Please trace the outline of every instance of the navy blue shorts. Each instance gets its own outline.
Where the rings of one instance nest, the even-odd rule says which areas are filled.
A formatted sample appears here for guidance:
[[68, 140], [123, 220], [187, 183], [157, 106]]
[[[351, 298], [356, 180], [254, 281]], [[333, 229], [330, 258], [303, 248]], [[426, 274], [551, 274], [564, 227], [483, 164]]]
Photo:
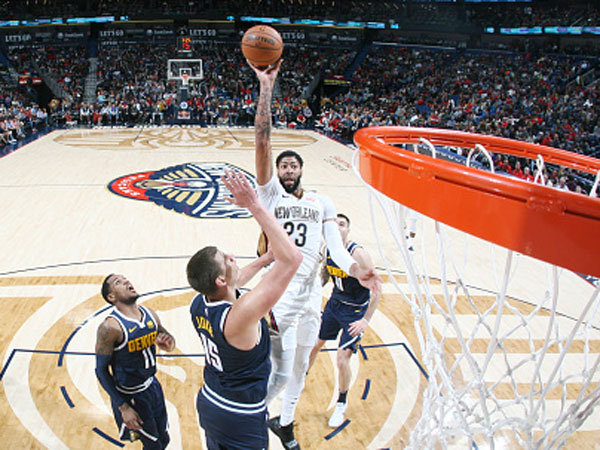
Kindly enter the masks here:
[[114, 415], [119, 431], [120, 438], [122, 441], [139, 439], [143, 444], [144, 449], [165, 449], [170, 439], [168, 432], [168, 421], [164, 395], [161, 385], [155, 377], [149, 387], [140, 393], [130, 395], [122, 394], [122, 395], [138, 414], [143, 422], [143, 430], [130, 430], [124, 423], [117, 404], [112, 403], [112, 407]]
[[267, 422], [268, 414], [266, 409], [260, 413], [242, 414], [226, 410], [214, 404], [199, 391], [196, 405], [201, 426], [205, 431], [208, 450], [268, 450], [268, 426]]
[[338, 349], [350, 349], [356, 352], [357, 348], [356, 346], [363, 335], [351, 336], [348, 331], [350, 324], [363, 318], [369, 304], [362, 306], [358, 305], [354, 306], [342, 303], [334, 299], [329, 299], [322, 314], [321, 323], [319, 334], [319, 339], [324, 340], [335, 340], [340, 330], [342, 331], [338, 345]]

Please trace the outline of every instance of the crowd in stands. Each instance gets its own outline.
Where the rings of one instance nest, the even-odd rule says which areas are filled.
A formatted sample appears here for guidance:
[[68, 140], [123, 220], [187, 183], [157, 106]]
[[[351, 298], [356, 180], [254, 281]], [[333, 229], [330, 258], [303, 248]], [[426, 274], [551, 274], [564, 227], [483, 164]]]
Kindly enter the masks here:
[[504, 4], [494, 3], [480, 3], [470, 6], [466, 12], [469, 22], [486, 27], [536, 27], [559, 26], [598, 26], [600, 22], [599, 9], [590, 2], [574, 3], [565, 3], [552, 5], [529, 3]]
[[[94, 101], [89, 103], [82, 101], [63, 102], [59, 113], [68, 115], [66, 121], [89, 125], [121, 125], [146, 123], [165, 124], [173, 123], [176, 118], [176, 107], [181, 100], [178, 95], [181, 82], [167, 79], [166, 60], [177, 56], [174, 47], [157, 48], [149, 45], [140, 45], [133, 51], [116, 47], [101, 48], [99, 55], [97, 96]], [[238, 47], [233, 45], [229, 46], [206, 43], [200, 52], [202, 56], [204, 76], [201, 82], [190, 82], [187, 91], [187, 102], [192, 122], [204, 125], [253, 125], [255, 101], [258, 87], [255, 75], [246, 63]], [[327, 48], [288, 47], [276, 94], [277, 102], [274, 106], [276, 124], [283, 126], [297, 122], [299, 110], [305, 113], [300, 119], [300, 126], [312, 123], [313, 110], [307, 106], [305, 91], [317, 73], [322, 72], [324, 76], [342, 72], [356, 56], [356, 51]], [[69, 98], [78, 98], [75, 94]]]
[[502, 55], [497, 54], [448, 52], [418, 49], [384, 48], [369, 53], [354, 75], [353, 88], [323, 105], [329, 128], [335, 119], [335, 130], [343, 137], [350, 137], [354, 130], [365, 126], [407, 124], [418, 126], [450, 128], [495, 135], [548, 145], [586, 154], [594, 154], [600, 150], [600, 127], [598, 113], [599, 92], [596, 84], [586, 87], [578, 83], [578, 75], [586, 71], [595, 63], [584, 59], [564, 58], [560, 59], [528, 54]]
[[[581, 75], [598, 66], [597, 58], [547, 56], [543, 52], [501, 53], [403, 47], [373, 46], [355, 69], [358, 48], [299, 46], [287, 46], [281, 73], [275, 89], [274, 124], [280, 127], [315, 128], [345, 142], [351, 142], [353, 133], [359, 128], [376, 125], [404, 125], [455, 129], [499, 136], [556, 147], [598, 157], [600, 153], [600, 130], [597, 83], [582, 83]], [[174, 47], [146, 44], [132, 49], [125, 46], [99, 46], [96, 97], [91, 101], [85, 101], [83, 87], [90, 68], [84, 47], [57, 47], [39, 48], [33, 53], [28, 48], [14, 49], [7, 55], [17, 73], [40, 73], [57, 81], [66, 94], [62, 99], [50, 102], [47, 113], [19, 91], [2, 85], [0, 112], [0, 146], [9, 144], [46, 125], [105, 125], [174, 124], [180, 100], [180, 82], [167, 79], [166, 60], [177, 56]], [[239, 126], [252, 125], [258, 86], [237, 45], [208, 42], [197, 50], [204, 62], [204, 80], [189, 84], [186, 101], [193, 122], [206, 126], [220, 125]], [[351, 80], [351, 88], [324, 88], [322, 83], [314, 93], [308, 90], [315, 77], [330, 78], [346, 76]], [[509, 160], [498, 168], [516, 176], [534, 176], [531, 162]], [[554, 184], [577, 189], [577, 173], [551, 173], [546, 177]], [[281, 7], [286, 2], [271, 2]]]
[[88, 73], [88, 68], [89, 64], [87, 56], [87, 49], [81, 45], [77, 46], [55, 47], [56, 46], [42, 47], [33, 52], [33, 57], [39, 72], [57, 81], [60, 88], [67, 92], [74, 101], [79, 101], [83, 98], [84, 80]]
[[86, 48], [80, 45], [76, 46], [43, 46], [39, 45], [32, 48], [26, 47], [17, 47], [10, 49], [7, 56], [18, 74], [29, 78], [36, 77], [42, 77], [55, 82], [58, 90], [57, 95], [64, 94], [76, 101], [80, 101], [83, 97], [84, 81], [89, 72], [88, 67], [89, 65]]
[[0, 155], [3, 147], [15, 145], [24, 140], [35, 131], [45, 129], [48, 125], [48, 115], [45, 109], [36, 104], [31, 102], [17, 90], [3, 82], [0, 85]]
[[[366, 126], [389, 125], [404, 125], [453, 129], [505, 137], [549, 146], [598, 157], [600, 153], [600, 124], [598, 115], [599, 91], [597, 84], [585, 86], [579, 83], [578, 75], [596, 63], [584, 59], [568, 58], [557, 59], [544, 56], [461, 53], [429, 50], [383, 48], [369, 54], [353, 76], [354, 82], [351, 89], [330, 99], [324, 99], [318, 127], [349, 142], [355, 130]], [[572, 173], [558, 174], [551, 173], [547, 178], [555, 185], [560, 185], [561, 176], [565, 176], [572, 191], [577, 184]], [[504, 168], [512, 174], [516, 161], [508, 161]], [[524, 165], [532, 162], [518, 161]]]

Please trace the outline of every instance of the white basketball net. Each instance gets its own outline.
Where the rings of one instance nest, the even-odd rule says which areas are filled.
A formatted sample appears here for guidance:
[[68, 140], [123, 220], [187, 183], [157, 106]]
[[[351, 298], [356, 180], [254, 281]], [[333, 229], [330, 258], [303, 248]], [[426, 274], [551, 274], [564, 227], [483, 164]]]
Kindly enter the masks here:
[[[369, 188], [371, 214], [379, 252], [391, 281], [411, 307], [422, 362], [428, 375], [428, 383], [424, 393], [422, 415], [411, 433], [410, 448], [419, 450], [433, 448], [482, 448], [497, 449], [520, 448], [559, 448], [591, 414], [600, 397], [600, 287], [589, 287], [590, 296], [582, 299], [561, 298], [560, 281], [574, 275], [570, 272], [480, 240], [418, 214], [415, 242], [407, 238], [407, 216], [415, 213], [365, 184]], [[517, 277], [526, 278], [537, 298], [511, 299], [510, 285]], [[489, 275], [490, 286], [486, 292], [474, 287], [468, 276], [475, 266]], [[392, 266], [390, 256], [399, 252], [405, 267], [407, 283]], [[395, 248], [383, 248], [383, 242], [392, 236]], [[382, 214], [388, 229], [378, 229], [375, 223], [381, 223]], [[565, 315], [577, 303], [576, 314]], [[355, 157], [354, 170], [360, 178]]]

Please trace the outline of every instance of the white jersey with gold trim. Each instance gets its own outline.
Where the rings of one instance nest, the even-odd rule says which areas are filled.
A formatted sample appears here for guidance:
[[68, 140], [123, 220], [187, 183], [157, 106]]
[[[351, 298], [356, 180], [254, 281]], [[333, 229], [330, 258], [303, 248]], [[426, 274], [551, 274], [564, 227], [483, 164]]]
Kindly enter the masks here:
[[266, 185], [258, 186], [258, 195], [259, 199], [281, 224], [303, 255], [303, 260], [295, 276], [297, 278], [309, 278], [318, 273], [322, 256], [320, 253], [323, 240], [323, 222], [328, 219], [335, 219], [336, 215], [335, 207], [329, 197], [305, 189], [301, 199], [286, 192], [275, 174]]

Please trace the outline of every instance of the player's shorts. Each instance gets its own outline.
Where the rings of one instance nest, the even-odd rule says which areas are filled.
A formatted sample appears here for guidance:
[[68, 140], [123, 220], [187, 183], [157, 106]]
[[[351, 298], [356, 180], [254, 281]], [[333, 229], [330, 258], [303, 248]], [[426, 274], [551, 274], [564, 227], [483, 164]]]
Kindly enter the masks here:
[[200, 423], [205, 432], [208, 450], [218, 450], [222, 449], [235, 450], [268, 450], [268, 414], [266, 407], [260, 412], [244, 414], [222, 409], [213, 403], [204, 396], [201, 389], [197, 396], [196, 405]]
[[139, 415], [143, 423], [143, 428], [140, 430], [130, 430], [124, 423], [117, 404], [112, 403], [112, 407], [114, 415], [119, 431], [120, 439], [124, 441], [129, 440], [133, 441], [137, 439], [141, 440], [145, 449], [164, 449], [170, 440], [168, 432], [168, 421], [164, 395], [162, 388], [157, 379], [153, 377], [152, 382], [148, 388], [141, 392], [132, 395], [122, 394], [122, 395]]
[[350, 324], [363, 318], [368, 307], [368, 304], [364, 305], [351, 305], [340, 302], [334, 299], [330, 299], [327, 303], [321, 317], [321, 324], [318, 337], [322, 340], [335, 340], [340, 330], [342, 331], [338, 345], [338, 349], [352, 349], [355, 353], [357, 349], [356, 345], [361, 339], [362, 335], [354, 336], [350, 336], [349, 329]]
[[283, 351], [291, 350], [299, 344], [312, 347], [316, 342], [320, 320], [320, 311], [322, 300], [322, 288], [319, 276], [311, 280], [294, 278], [280, 299], [272, 309], [271, 317], [279, 335], [271, 338], [281, 340], [281, 347]]

